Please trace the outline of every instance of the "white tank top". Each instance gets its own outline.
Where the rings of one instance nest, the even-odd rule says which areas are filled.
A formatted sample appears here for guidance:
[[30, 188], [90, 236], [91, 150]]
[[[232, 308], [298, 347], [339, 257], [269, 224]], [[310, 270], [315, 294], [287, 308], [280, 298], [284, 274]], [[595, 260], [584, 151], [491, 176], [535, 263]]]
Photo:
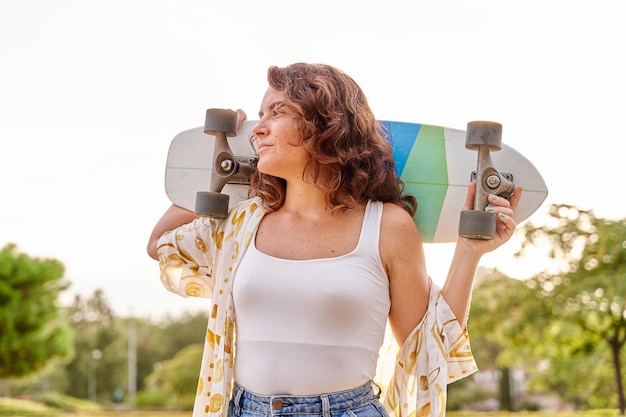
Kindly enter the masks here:
[[289, 260], [272, 257], [257, 250], [253, 241], [244, 256], [236, 274], [233, 291], [236, 319], [236, 350], [234, 376], [238, 384], [253, 392], [264, 395], [282, 394], [311, 395], [350, 389], [361, 385], [374, 378], [379, 350], [383, 340], [390, 305], [389, 282], [380, 257], [379, 246], [380, 229], [383, 207], [382, 202], [369, 202], [366, 207], [358, 244], [352, 252], [338, 257], [307, 260]]

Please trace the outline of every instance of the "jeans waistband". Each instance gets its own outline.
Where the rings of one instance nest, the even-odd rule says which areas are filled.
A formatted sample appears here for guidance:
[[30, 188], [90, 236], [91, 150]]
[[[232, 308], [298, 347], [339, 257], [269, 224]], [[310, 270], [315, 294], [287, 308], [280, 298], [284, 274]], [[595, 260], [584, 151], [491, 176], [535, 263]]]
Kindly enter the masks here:
[[[329, 416], [329, 413], [350, 409], [378, 399], [380, 395], [380, 388], [371, 381], [354, 389], [318, 395], [297, 396], [289, 395], [277, 395], [267, 396], [256, 394], [247, 390], [235, 383], [233, 389], [232, 399], [235, 415], [239, 415], [241, 409], [245, 409], [268, 415], [277, 414], [317, 414]], [[377, 387], [377, 393], [373, 388]]]

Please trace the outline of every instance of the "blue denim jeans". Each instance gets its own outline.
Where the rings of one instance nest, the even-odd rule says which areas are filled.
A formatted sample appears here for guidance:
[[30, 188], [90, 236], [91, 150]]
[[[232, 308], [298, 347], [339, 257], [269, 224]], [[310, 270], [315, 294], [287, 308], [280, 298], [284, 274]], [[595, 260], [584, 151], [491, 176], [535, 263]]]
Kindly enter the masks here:
[[310, 396], [300, 396], [282, 395], [262, 396], [250, 392], [238, 385], [234, 385], [232, 398], [229, 404], [228, 417], [296, 416], [319, 417], [389, 417], [379, 401], [380, 389], [376, 387], [378, 392], [375, 392], [373, 383], [369, 382], [361, 386], [350, 390]]

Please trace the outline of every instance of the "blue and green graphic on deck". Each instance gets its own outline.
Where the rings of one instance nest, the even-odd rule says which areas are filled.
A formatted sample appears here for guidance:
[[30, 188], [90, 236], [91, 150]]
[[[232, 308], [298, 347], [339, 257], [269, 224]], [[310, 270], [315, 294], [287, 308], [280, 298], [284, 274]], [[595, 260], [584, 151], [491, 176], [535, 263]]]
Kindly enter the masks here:
[[424, 241], [434, 241], [435, 234], [446, 196], [448, 185], [448, 171], [444, 131], [444, 127], [401, 122], [385, 121], [381, 122], [389, 140], [393, 146], [397, 173], [405, 184], [405, 191], [418, 199], [418, 209], [414, 217]]

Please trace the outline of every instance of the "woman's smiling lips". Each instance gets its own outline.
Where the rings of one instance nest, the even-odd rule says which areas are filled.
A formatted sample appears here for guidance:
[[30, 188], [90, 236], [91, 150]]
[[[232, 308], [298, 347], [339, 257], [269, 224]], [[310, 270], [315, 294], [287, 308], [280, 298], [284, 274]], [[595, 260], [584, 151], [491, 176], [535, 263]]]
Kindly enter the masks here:
[[265, 143], [258, 143], [257, 146], [257, 153], [261, 153], [264, 150], [269, 147], [269, 145]]

